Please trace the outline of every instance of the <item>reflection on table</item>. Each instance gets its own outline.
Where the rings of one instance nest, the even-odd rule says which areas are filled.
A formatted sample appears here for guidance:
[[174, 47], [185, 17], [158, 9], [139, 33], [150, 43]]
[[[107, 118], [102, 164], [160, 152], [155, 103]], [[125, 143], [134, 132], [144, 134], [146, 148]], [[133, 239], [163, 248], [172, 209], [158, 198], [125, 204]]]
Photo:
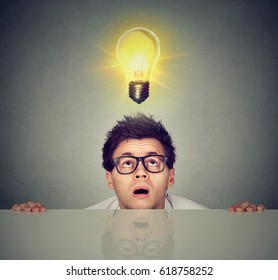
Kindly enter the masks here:
[[173, 219], [169, 217], [167, 211], [155, 211], [143, 210], [129, 211], [117, 210], [107, 221], [106, 230], [102, 240], [104, 259], [112, 259], [171, 259], [174, 251], [174, 238], [173, 240], [174, 223]]
[[18, 213], [7, 210], [0, 210], [0, 259], [94, 259], [98, 260], [105, 259], [278, 259], [277, 233], [278, 229], [278, 211], [272, 210], [267, 210], [261, 213], [230, 213], [225, 210], [97, 210], [49, 210], [45, 213]]

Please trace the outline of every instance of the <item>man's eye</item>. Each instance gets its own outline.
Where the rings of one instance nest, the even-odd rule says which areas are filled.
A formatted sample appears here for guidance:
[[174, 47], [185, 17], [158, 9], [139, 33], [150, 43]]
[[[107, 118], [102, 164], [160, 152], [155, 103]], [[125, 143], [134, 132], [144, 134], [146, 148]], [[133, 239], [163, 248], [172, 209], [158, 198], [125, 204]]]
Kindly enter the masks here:
[[150, 166], [155, 166], [159, 164], [158, 161], [152, 159], [150, 160], [146, 163]]
[[126, 161], [122, 163], [122, 166], [125, 167], [131, 167], [132, 166], [132, 162], [130, 161]]

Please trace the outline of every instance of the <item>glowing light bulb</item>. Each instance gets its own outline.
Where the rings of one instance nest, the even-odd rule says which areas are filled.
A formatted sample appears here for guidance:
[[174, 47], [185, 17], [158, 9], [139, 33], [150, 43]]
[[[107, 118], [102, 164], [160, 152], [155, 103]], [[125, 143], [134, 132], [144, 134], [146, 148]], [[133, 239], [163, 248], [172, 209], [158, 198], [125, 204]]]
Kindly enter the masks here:
[[159, 40], [155, 34], [151, 31], [147, 29], [140, 27], [136, 27], [138, 28], [131, 29], [125, 32], [119, 39], [117, 43], [116, 50], [117, 57], [125, 71], [127, 79], [129, 83], [129, 95], [131, 99], [139, 104], [146, 100], [149, 95], [149, 86], [151, 77], [154, 69], [158, 61], [160, 54], [160, 47]]

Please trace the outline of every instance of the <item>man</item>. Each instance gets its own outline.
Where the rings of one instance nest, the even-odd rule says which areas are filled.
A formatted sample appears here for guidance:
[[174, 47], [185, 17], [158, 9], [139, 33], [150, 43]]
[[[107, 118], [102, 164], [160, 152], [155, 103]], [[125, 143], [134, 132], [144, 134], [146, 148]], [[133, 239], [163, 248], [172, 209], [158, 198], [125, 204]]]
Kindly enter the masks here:
[[188, 209], [203, 209], [206, 207], [181, 197], [173, 196], [167, 193], [168, 189], [174, 185], [175, 177], [175, 171], [174, 167], [175, 159], [175, 149], [171, 137], [161, 122], [157, 122], [152, 118], [139, 113], [133, 116], [125, 116], [123, 120], [119, 121], [107, 134], [107, 138], [102, 150], [103, 152], [103, 166], [106, 171], [106, 177], [109, 188], [115, 191], [116, 196], [106, 200], [87, 209], [162, 209], [175, 209], [179, 208]]
[[[126, 116], [120, 121], [107, 133], [107, 137], [102, 150], [103, 154], [103, 166], [106, 171], [106, 178], [109, 188], [115, 191], [116, 196], [105, 200], [87, 209], [206, 209], [206, 207], [185, 198], [168, 194], [168, 189], [174, 185], [175, 179], [175, 171], [174, 167], [175, 159], [175, 148], [171, 137], [163, 125], [160, 121], [155, 121], [152, 116], [148, 117], [141, 113], [131, 116]], [[256, 206], [247, 202], [242, 202], [234, 205], [229, 208], [230, 211], [249, 211], [264, 210], [262, 205]], [[27, 202], [27, 206], [23, 204], [24, 210], [21, 205], [16, 204], [12, 207], [15, 210], [33, 211], [31, 206]]]

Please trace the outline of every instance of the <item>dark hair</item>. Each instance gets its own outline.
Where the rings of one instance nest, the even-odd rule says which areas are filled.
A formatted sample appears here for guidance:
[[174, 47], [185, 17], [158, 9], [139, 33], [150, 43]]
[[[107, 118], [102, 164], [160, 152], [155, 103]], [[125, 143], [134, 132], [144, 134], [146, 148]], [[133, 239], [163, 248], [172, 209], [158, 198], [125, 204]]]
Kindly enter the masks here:
[[175, 160], [175, 148], [173, 145], [172, 139], [170, 135], [165, 128], [161, 121], [155, 121], [152, 115], [149, 117], [141, 113], [136, 113], [138, 114], [127, 116], [126, 114], [123, 119], [117, 122], [117, 124], [107, 133], [105, 142], [103, 148], [102, 147], [103, 167], [108, 171], [112, 171], [114, 166], [112, 158], [114, 152], [122, 141], [130, 139], [134, 139], [153, 138], [157, 140], [161, 143], [163, 147], [165, 152], [165, 156], [168, 158], [166, 163], [169, 169], [173, 168]]

